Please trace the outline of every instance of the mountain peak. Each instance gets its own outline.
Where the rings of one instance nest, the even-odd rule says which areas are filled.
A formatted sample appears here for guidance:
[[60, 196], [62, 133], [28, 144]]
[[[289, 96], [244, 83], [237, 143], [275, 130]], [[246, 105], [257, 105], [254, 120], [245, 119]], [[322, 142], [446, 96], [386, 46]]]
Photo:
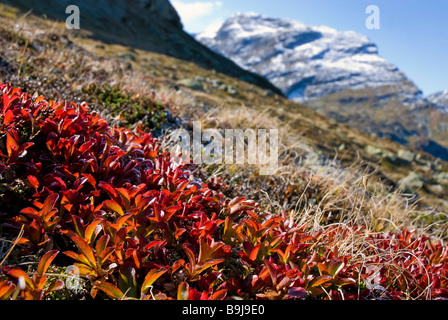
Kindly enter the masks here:
[[274, 18], [254, 13], [241, 13], [229, 18], [215, 34], [199, 34], [196, 38], [211, 49], [231, 59], [242, 67], [264, 76], [283, 91], [285, 95], [294, 100], [299, 101], [318, 97], [346, 89], [355, 89], [406, 84], [405, 89], [412, 95], [417, 95], [420, 90], [414, 86], [398, 68], [387, 61], [378, 54], [378, 47], [367, 36], [351, 31], [339, 31], [327, 26], [310, 26], [300, 22], [289, 19]]

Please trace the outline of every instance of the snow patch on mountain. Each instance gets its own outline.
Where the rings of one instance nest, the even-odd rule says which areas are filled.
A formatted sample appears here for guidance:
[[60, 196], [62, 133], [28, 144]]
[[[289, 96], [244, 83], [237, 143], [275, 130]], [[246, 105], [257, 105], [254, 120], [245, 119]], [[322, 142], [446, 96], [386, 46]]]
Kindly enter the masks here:
[[420, 94], [420, 90], [412, 84], [398, 68], [387, 61], [378, 54], [378, 47], [365, 36], [351, 31], [339, 31], [326, 26], [309, 26], [293, 20], [273, 18], [253, 13], [240, 13], [226, 20], [217, 32], [198, 34], [196, 39], [213, 50], [229, 58], [242, 67], [259, 74], [266, 78], [279, 88], [291, 99], [301, 101], [346, 89], [356, 89], [394, 85], [403, 86], [403, 91], [411, 98]]
[[426, 97], [427, 100], [436, 105], [439, 110], [445, 113], [448, 113], [448, 89], [443, 91], [432, 94]]

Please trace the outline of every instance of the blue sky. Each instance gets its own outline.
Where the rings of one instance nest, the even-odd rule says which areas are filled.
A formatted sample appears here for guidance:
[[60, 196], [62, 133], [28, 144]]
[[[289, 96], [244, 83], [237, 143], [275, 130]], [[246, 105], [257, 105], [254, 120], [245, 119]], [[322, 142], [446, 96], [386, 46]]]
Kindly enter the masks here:
[[[200, 32], [206, 29], [215, 27], [237, 12], [255, 12], [274, 17], [294, 19], [310, 25], [325, 25], [340, 30], [352, 30], [366, 35], [378, 45], [380, 53], [386, 59], [400, 68], [418, 87], [422, 89], [425, 95], [448, 89], [448, 0], [313, 0], [171, 0], [181, 17], [186, 31], [192, 33]], [[370, 5], [376, 5], [380, 10], [380, 30], [370, 30], [366, 28], [366, 8]]]

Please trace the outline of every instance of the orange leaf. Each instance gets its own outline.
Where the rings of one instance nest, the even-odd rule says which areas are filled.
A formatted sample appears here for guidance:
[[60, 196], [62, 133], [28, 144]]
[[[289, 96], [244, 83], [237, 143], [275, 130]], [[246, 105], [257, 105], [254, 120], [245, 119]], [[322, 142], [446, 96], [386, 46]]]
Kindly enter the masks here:
[[16, 287], [13, 283], [5, 285], [3, 284], [7, 282], [0, 282], [0, 300], [5, 300], [9, 298], [13, 293], [14, 292]]
[[4, 125], [6, 126], [10, 124], [13, 120], [14, 119], [14, 115], [12, 111], [13, 110], [8, 110], [5, 115], [4, 118]]
[[101, 282], [103, 283], [95, 284], [94, 288], [97, 289], [99, 289], [106, 293], [110, 297], [113, 299], [119, 300], [123, 298], [124, 294], [123, 293], [119, 288], [112, 284], [107, 282]]
[[94, 239], [96, 236], [100, 231], [102, 227], [98, 225], [103, 221], [99, 219], [96, 220], [92, 221], [85, 229], [85, 240], [89, 243], [94, 240]]
[[7, 141], [6, 146], [8, 155], [10, 158], [14, 151], [17, 151], [19, 148], [19, 143], [18, 145], [19, 138], [17, 133], [15, 130], [11, 130], [7, 132]]
[[146, 276], [142, 285], [141, 292], [143, 294], [145, 294], [155, 281], [166, 272], [169, 270], [166, 268], [162, 268], [160, 269], [152, 269]]
[[80, 251], [85, 256], [89, 263], [88, 264], [95, 269], [97, 268], [96, 260], [95, 255], [93, 251], [86, 241], [78, 237], [73, 237], [72, 239], [75, 243]]
[[40, 261], [37, 271], [38, 275], [42, 277], [44, 275], [51, 263], [58, 254], [60, 252], [56, 250], [51, 250], [53, 251], [50, 251], [45, 254], [44, 255]]
[[126, 211], [129, 211], [130, 207], [130, 198], [128, 193], [126, 189], [122, 188], [117, 188], [116, 191], [120, 196], [122, 200], [125, 207]]
[[33, 289], [34, 289], [34, 285], [30, 278], [29, 277], [23, 270], [19, 269], [14, 269], [10, 271], [7, 274], [13, 277], [18, 279], [22, 277], [24, 280], [28, 288]]
[[333, 279], [331, 276], [327, 275], [323, 275], [315, 278], [311, 283], [311, 287], [317, 287]]
[[211, 300], [224, 300], [227, 294], [227, 289], [223, 289], [221, 290], [220, 290], [211, 295], [212, 296], [208, 299]]
[[177, 301], [178, 300], [189, 300], [189, 284], [186, 282], [182, 282], [178, 287]]
[[103, 202], [103, 206], [104, 206], [109, 209], [117, 213], [121, 216], [125, 215], [124, 214], [123, 210], [120, 205], [116, 202], [112, 200], [107, 200]]
[[28, 180], [32, 186], [36, 189], [39, 187], [39, 182], [35, 176], [30, 175], [26, 178], [28, 178]]

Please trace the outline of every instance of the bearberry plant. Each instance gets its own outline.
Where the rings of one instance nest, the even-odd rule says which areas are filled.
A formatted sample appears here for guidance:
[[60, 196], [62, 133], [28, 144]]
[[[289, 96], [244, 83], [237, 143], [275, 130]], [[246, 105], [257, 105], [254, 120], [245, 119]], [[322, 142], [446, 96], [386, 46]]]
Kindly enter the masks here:
[[[318, 230], [299, 225], [287, 213], [277, 215], [264, 212], [257, 203], [241, 196], [231, 199], [225, 198], [216, 183], [212, 187], [195, 178], [190, 166], [171, 163], [169, 150], [162, 150], [159, 143], [151, 134], [111, 127], [85, 104], [49, 101], [40, 96], [32, 96], [5, 84], [0, 85], [0, 216], [3, 233], [17, 238], [15, 249], [22, 255], [37, 255], [40, 259], [36, 269], [22, 270], [11, 258], [2, 260], [0, 280], [0, 299], [50, 299], [64, 288], [63, 268], [74, 266], [83, 281], [89, 299], [178, 299], [182, 300], [249, 299], [395, 299], [448, 299], [448, 247], [407, 230], [394, 234], [365, 234], [363, 227], [332, 225]], [[356, 255], [338, 253], [338, 240], [363, 234], [366, 243], [362, 260]]]

